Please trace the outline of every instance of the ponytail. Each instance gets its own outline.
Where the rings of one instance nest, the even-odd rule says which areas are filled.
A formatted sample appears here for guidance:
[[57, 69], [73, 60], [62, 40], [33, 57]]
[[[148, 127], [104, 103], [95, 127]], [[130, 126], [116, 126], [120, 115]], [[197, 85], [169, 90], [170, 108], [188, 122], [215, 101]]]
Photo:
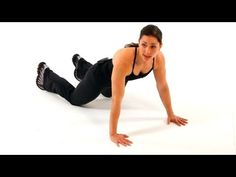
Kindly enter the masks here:
[[133, 43], [129, 43], [124, 46], [124, 48], [133, 47], [138, 47], [140, 45], [137, 43], [131, 42]]

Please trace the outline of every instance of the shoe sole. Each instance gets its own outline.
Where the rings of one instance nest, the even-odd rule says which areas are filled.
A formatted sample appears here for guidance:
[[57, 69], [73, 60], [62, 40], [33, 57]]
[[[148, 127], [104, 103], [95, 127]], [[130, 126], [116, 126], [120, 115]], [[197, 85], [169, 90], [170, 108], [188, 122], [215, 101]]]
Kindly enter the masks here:
[[[39, 78], [40, 80], [39, 73], [40, 75], [40, 70], [43, 66], [43, 65], [47, 64], [44, 62], [40, 62], [37, 69], [37, 74], [38, 74], [36, 78], [36, 84], [41, 90], [45, 90], [43, 86], [44, 85], [39, 84]], [[48, 68], [44, 69], [46, 70]], [[45, 72], [45, 71], [44, 71], [44, 72]]]
[[81, 79], [77, 77], [77, 72], [76, 72], [78, 68], [78, 64], [80, 59], [78, 59], [79, 54], [75, 54], [72, 58], [72, 62], [75, 67], [74, 73], [74, 77], [79, 81], [81, 81]]
[[81, 79], [77, 77], [77, 71], [76, 73], [77, 69], [75, 69], [74, 72], [74, 77], [79, 81], [81, 81]]
[[77, 65], [76, 65], [78, 62], [78, 56], [80, 55], [76, 54], [72, 57], [72, 62], [75, 67], [77, 67]]
[[44, 62], [40, 62], [37, 69], [37, 74], [41, 73], [40, 72], [40, 68], [42, 68], [44, 64], [47, 64]]

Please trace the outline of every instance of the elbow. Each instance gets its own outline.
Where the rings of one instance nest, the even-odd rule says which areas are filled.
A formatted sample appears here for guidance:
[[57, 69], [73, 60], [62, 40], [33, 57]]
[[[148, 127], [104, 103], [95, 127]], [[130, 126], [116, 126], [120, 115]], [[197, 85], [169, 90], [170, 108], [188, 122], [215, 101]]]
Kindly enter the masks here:
[[120, 104], [122, 100], [123, 97], [117, 96], [113, 95], [115, 96], [112, 96], [112, 103], [115, 104]]
[[168, 89], [168, 85], [165, 81], [165, 83], [159, 84], [156, 85], [159, 92], [162, 92]]
[[112, 102], [113, 102], [117, 103], [118, 101], [118, 103], [122, 101], [124, 95], [124, 91], [119, 90], [119, 92], [112, 90]]

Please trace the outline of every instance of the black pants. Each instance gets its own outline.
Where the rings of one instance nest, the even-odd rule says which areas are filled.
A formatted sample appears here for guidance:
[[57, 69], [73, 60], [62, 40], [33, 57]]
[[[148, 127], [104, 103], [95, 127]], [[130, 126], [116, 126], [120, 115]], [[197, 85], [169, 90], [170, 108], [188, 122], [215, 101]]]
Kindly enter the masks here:
[[62, 97], [66, 99], [68, 101], [73, 105], [75, 105], [80, 106], [88, 103], [92, 101], [98, 97], [101, 92], [104, 96], [111, 97], [111, 87], [104, 87], [99, 78], [97, 78], [98, 76], [98, 71], [99, 67], [97, 63], [96, 64], [86, 68], [85, 70], [83, 67], [84, 75], [84, 76], [76, 88], [72, 85], [65, 79], [61, 77], [54, 72], [50, 69], [49, 68], [45, 70], [44, 81], [44, 87], [47, 91], [58, 94]]
[[[78, 65], [78, 69], [76, 73], [77, 74], [77, 78], [81, 79], [82, 80], [83, 80], [87, 72], [90, 68], [90, 67], [94, 66], [89, 62], [87, 61], [83, 58], [82, 60], [79, 60]], [[101, 94], [106, 97], [110, 98], [112, 95], [112, 93], [111, 86], [106, 87], [108, 86], [103, 87], [101, 91]], [[102, 60], [106, 61], [105, 60], [109, 58], [103, 58], [105, 59], [101, 59], [101, 60], [97, 62], [102, 63]], [[105, 84], [101, 84], [103, 85]]]

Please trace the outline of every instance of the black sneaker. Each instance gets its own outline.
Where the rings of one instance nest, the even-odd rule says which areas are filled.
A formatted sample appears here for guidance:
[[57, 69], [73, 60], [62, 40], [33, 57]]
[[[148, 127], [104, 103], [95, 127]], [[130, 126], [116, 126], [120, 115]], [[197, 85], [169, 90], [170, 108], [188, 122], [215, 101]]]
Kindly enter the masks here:
[[44, 85], [43, 87], [44, 83], [44, 74], [46, 69], [49, 68], [46, 64], [45, 62], [41, 62], [38, 64], [37, 73], [38, 74], [36, 80], [36, 84], [40, 89], [45, 90]]
[[72, 61], [75, 67], [77, 67], [79, 59], [81, 58], [79, 54], [75, 54], [72, 58]]
[[76, 54], [72, 57], [72, 61], [75, 67], [74, 73], [74, 77], [79, 81], [81, 81], [84, 77], [89, 69], [92, 65], [92, 64], [87, 61], [82, 57], [78, 54]]
[[74, 73], [74, 77], [79, 81], [81, 81], [81, 78], [78, 77], [78, 72], [79, 64], [78, 64], [80, 59], [81, 59], [80, 55], [79, 54], [75, 54], [72, 58], [72, 62], [75, 67]]

